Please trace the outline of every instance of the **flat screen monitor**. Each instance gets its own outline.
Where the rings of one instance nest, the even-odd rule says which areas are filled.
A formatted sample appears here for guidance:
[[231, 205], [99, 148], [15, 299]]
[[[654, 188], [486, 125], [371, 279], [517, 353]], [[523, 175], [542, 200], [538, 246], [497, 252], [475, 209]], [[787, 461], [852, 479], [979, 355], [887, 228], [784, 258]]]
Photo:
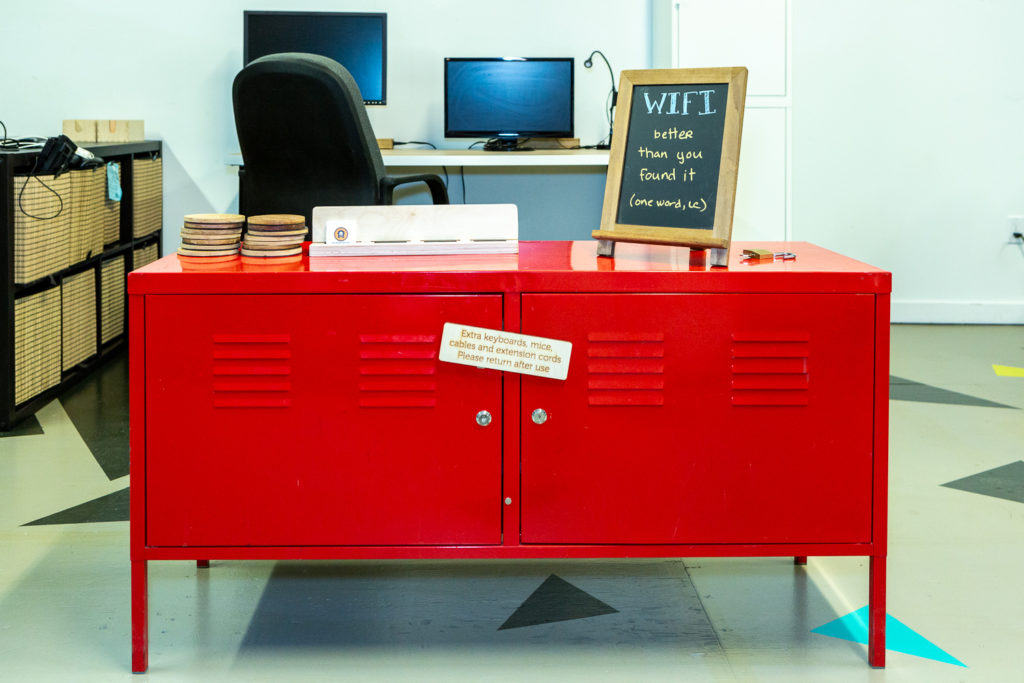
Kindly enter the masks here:
[[507, 58], [445, 58], [445, 137], [485, 137], [495, 139], [484, 149], [514, 148], [516, 139], [536, 137], [572, 137], [574, 129], [574, 58]]
[[304, 12], [272, 11], [244, 11], [244, 64], [266, 55], [284, 52], [304, 52], [329, 57], [339, 62], [351, 73], [359, 88], [365, 104], [382, 105], [386, 103], [386, 13]]

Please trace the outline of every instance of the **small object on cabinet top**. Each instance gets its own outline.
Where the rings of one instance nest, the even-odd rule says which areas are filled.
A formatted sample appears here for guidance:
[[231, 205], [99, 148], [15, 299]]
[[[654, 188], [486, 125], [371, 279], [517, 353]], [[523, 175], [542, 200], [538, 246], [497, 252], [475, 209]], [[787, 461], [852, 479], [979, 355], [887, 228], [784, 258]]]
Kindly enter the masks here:
[[787, 260], [796, 259], [795, 253], [789, 252], [777, 252], [770, 250], [752, 248], [742, 250], [742, 260], [772, 260], [776, 259]]

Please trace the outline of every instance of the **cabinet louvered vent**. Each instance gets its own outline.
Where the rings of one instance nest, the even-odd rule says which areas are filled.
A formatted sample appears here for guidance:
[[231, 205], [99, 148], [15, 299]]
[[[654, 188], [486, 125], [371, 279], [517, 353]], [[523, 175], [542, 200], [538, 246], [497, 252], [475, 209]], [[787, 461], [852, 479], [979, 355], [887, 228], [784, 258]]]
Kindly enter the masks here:
[[360, 359], [359, 406], [366, 408], [409, 407], [414, 408], [430, 408], [436, 405], [436, 374], [437, 335], [393, 334], [361, 334], [359, 351]]
[[592, 332], [588, 334], [587, 358], [588, 376], [588, 404], [596, 406], [660, 406], [664, 404], [664, 353], [664, 333]]
[[213, 394], [214, 406], [218, 408], [284, 408], [291, 405], [291, 355], [289, 334], [214, 334], [213, 339]]
[[809, 334], [799, 332], [763, 333], [733, 333], [732, 340], [731, 404], [737, 406], [800, 406], [808, 404], [809, 377], [808, 372], [809, 344]]

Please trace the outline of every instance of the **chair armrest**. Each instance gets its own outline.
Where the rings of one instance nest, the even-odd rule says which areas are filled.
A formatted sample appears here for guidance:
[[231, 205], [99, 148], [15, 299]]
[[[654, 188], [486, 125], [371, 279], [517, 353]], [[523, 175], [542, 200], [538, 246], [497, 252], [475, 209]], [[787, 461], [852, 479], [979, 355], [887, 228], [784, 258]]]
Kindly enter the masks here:
[[440, 177], [434, 174], [412, 174], [414, 175], [396, 176], [386, 175], [380, 179], [380, 187], [381, 203], [388, 205], [393, 204], [393, 189], [399, 185], [415, 182], [422, 182], [426, 183], [431, 193], [433, 204], [448, 204], [449, 200], [447, 190]]

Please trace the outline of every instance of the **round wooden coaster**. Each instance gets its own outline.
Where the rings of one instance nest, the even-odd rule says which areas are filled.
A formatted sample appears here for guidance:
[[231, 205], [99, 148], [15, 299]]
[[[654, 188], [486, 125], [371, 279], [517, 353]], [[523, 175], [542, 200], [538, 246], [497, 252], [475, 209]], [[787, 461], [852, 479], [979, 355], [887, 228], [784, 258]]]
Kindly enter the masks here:
[[255, 229], [250, 226], [246, 232], [246, 236], [276, 237], [274, 238], [285, 237], [304, 237], [307, 232], [305, 228], [294, 230], [264, 230], [260, 228]]
[[297, 242], [276, 243], [272, 242], [254, 242], [246, 240], [241, 243], [243, 248], [263, 251], [270, 250], [284, 250], [296, 248], [301, 248], [301, 243]]
[[250, 240], [248, 238], [242, 241], [243, 246], [250, 247], [254, 249], [290, 249], [293, 247], [301, 247], [302, 243], [297, 240], [292, 240], [277, 242], [270, 240]]
[[287, 226], [292, 227], [305, 224], [305, 217], [301, 215], [285, 214], [267, 214], [248, 217], [247, 221], [250, 226], [254, 225], [263, 226]]
[[274, 232], [290, 232], [298, 230], [304, 232], [307, 230], [305, 224], [298, 228], [293, 225], [249, 225], [247, 229], [251, 232], [261, 232], [265, 233]]
[[244, 240], [242, 244], [245, 248], [260, 249], [288, 249], [302, 246], [302, 243], [297, 241], [279, 242], [256, 241], [250, 240]]
[[182, 241], [184, 244], [197, 245], [231, 245], [238, 244], [239, 240], [238, 238], [229, 236], [225, 237], [212, 237], [208, 238], [202, 237], [197, 237], [182, 235]]
[[224, 256], [211, 256], [197, 257], [184, 255], [179, 253], [177, 257], [182, 263], [197, 264], [224, 263], [240, 260], [239, 254], [226, 255]]
[[223, 245], [211, 244], [201, 244], [191, 243], [183, 241], [182, 246], [195, 251], [222, 251], [230, 249], [237, 249], [240, 243], [236, 241]]
[[232, 224], [245, 222], [246, 216], [235, 214], [199, 213], [200, 214], [189, 214], [184, 216], [185, 223], [206, 224]]
[[298, 247], [286, 249], [278, 249], [254, 250], [243, 247], [240, 252], [244, 256], [265, 258], [268, 257], [273, 257], [299, 255], [302, 253], [302, 248]]
[[183, 227], [180, 232], [182, 237], [192, 237], [208, 239], [209, 238], [240, 238], [242, 233], [241, 229], [225, 230], [212, 230], [192, 229]]
[[206, 232], [219, 231], [241, 231], [243, 223], [220, 223], [216, 224], [210, 223], [205, 224], [201, 223], [191, 223], [186, 221], [184, 224], [184, 229]]
[[197, 248], [193, 245], [179, 247], [177, 252], [179, 255], [201, 257], [211, 256], [209, 257], [233, 255], [238, 254], [238, 246], [233, 246], [207, 250]]
[[[275, 257], [271, 259], [266, 257], [262, 258], [242, 256], [240, 258], [243, 266], [254, 267], [279, 268], [283, 265], [288, 264], [301, 264], [302, 260], [302, 254], [297, 255]], [[296, 270], [301, 269], [293, 267], [288, 270]]]

